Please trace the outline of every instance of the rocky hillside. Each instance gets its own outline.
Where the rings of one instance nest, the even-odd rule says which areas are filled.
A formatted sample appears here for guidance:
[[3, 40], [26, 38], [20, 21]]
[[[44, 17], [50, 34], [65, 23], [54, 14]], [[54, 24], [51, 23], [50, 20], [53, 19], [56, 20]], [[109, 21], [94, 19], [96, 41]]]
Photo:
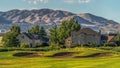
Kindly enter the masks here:
[[[0, 12], [0, 16], [1, 16], [10, 21], [12, 21], [12, 23], [32, 23], [32, 24], [40, 22], [44, 23], [59, 22], [61, 22], [59, 21], [65, 17], [67, 17], [75, 14], [69, 12], [58, 10], [45, 9], [41, 9], [39, 10], [12, 10], [5, 12]], [[6, 21], [5, 23], [7, 23]]]
[[98, 16], [93, 15], [89, 13], [81, 14], [75, 14], [70, 12], [59, 10], [46, 9], [34, 10], [21, 10], [13, 9], [15, 10], [11, 10], [6, 12], [0, 12], [0, 16], [5, 18], [7, 20], [11, 21], [13, 23], [26, 23], [24, 22], [28, 23], [32, 23], [33, 24], [39, 22], [50, 23], [54, 22], [59, 23], [62, 21], [60, 20], [68, 19], [73, 17], [79, 21], [81, 21], [83, 23], [87, 23], [87, 24], [91, 23], [100, 24], [117, 24], [116, 22], [109, 20], [106, 19]]
[[[62, 23], [60, 22], [64, 20], [68, 20], [72, 18], [73, 18], [81, 24], [81, 25], [86, 26], [95, 26], [105, 30], [108, 29], [104, 27], [106, 27], [113, 26], [118, 29], [120, 28], [120, 26], [117, 25], [120, 25], [116, 22], [112, 20], [105, 19], [105, 18], [90, 14], [90, 13], [79, 14], [75, 14], [67, 11], [57, 10], [48, 9], [32, 10], [19, 10], [15, 9], [13, 10], [12, 10], [4, 12], [0, 12], [0, 23], [3, 23], [1, 24], [6, 23], [4, 24], [9, 23], [32, 23], [30, 24], [41, 23], [47, 24], [56, 23]], [[114, 29], [113, 27], [112, 29]]]

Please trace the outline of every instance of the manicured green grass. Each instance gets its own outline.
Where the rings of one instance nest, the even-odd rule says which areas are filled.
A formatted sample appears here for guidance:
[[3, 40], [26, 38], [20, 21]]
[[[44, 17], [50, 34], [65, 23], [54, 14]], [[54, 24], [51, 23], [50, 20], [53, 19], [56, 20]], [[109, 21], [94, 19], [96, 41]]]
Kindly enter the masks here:
[[[112, 52], [116, 54], [115, 56], [109, 56], [101, 57], [82, 58], [61, 58], [45, 57], [34, 57], [30, 58], [24, 57], [16, 57], [12, 55], [19, 52], [22, 52], [20, 51], [16, 51], [4, 52], [0, 52], [0, 68], [119, 68], [120, 64], [119, 61], [120, 63], [120, 59], [119, 52], [117, 52], [109, 50], [103, 50], [96, 48], [71, 48], [69, 49], [63, 49], [50, 51], [46, 52], [41, 52], [44, 53], [44, 56], [51, 56], [56, 53], [63, 52], [78, 52], [78, 53], [74, 55], [79, 56], [84, 56], [97, 53], [110, 52]], [[41, 53], [40, 51], [37, 51], [37, 53]], [[36, 51], [32, 51], [33, 52], [35, 52], [36, 54]], [[30, 52], [31, 52], [31, 51], [27, 51]]]

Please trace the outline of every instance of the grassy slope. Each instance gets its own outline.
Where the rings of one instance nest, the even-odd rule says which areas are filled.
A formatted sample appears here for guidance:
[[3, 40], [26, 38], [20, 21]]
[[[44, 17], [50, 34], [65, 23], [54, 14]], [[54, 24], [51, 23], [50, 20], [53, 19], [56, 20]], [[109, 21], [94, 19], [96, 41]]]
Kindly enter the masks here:
[[[120, 63], [120, 57], [118, 56], [109, 57], [95, 58], [53, 58], [41, 57], [31, 58], [27, 58], [13, 57], [12, 55], [17, 52], [19, 51], [13, 51], [11, 52], [1, 52], [0, 55], [0, 68], [119, 68], [120, 64], [119, 61]], [[78, 52], [80, 53], [76, 55], [87, 55], [96, 53], [105, 52], [107, 52], [102, 50], [90, 48], [75, 48], [73, 49], [65, 49], [53, 51], [45, 52], [44, 51], [45, 55], [45, 56], [49, 56], [59, 52]]]

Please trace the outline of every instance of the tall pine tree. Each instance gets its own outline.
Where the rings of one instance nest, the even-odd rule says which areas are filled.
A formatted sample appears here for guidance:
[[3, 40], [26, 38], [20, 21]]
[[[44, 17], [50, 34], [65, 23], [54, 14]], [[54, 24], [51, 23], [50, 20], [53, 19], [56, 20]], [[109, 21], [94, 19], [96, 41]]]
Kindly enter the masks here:
[[21, 31], [20, 27], [16, 25], [15, 25], [10, 28], [10, 32], [15, 33], [17, 35], [19, 35]]
[[10, 32], [5, 33], [2, 39], [3, 45], [3, 46], [8, 47], [15, 47], [19, 46], [19, 39], [18, 41], [17, 37], [20, 33], [20, 27], [15, 25], [11, 27]]
[[57, 43], [59, 43], [58, 40], [58, 27], [56, 25], [54, 26], [49, 30], [50, 32], [50, 39], [51, 43], [59, 44]]
[[33, 26], [30, 30], [27, 31], [30, 33], [34, 33], [42, 36], [46, 36], [47, 34], [43, 26], [41, 26], [41, 29], [37, 24], [34, 28]]
[[48, 35], [47, 34], [43, 26], [40, 28], [39, 35], [44, 36]]

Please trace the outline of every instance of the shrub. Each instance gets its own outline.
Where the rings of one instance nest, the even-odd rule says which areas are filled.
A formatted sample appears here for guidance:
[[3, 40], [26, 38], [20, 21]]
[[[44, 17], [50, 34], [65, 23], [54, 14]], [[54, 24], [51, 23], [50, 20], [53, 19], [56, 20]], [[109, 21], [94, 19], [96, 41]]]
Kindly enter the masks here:
[[79, 47], [82, 45], [76, 44], [73, 46], [72, 47], [72, 48]]
[[115, 43], [119, 46], [120, 46], [120, 41], [116, 41]]
[[41, 43], [36, 43], [35, 45], [36, 49], [37, 47], [41, 47]]
[[91, 42], [90, 47], [97, 47], [96, 43], [92, 43]]
[[66, 48], [66, 46], [64, 45], [60, 45], [60, 48]]
[[90, 47], [90, 45], [88, 44], [84, 44], [81, 46], [86, 47]]
[[35, 47], [46, 47], [50, 45], [47, 43], [37, 43], [36, 42]]
[[49, 44], [47, 43], [42, 43], [41, 45], [44, 47], [49, 46]]
[[105, 43], [104, 46], [115, 47], [117, 46], [117, 44], [113, 42], [109, 42], [111, 43]]
[[112, 47], [99, 47], [99, 49], [106, 50], [112, 50], [114, 48]]
[[60, 46], [56, 45], [58, 44], [52, 43], [51, 42], [50, 47], [54, 49], [54, 48], [58, 48], [59, 50]]
[[21, 43], [20, 47], [23, 48], [29, 48], [31, 46], [27, 43]]
[[116, 43], [112, 42], [108, 44], [110, 45], [108, 46], [115, 47], [118, 45]]
[[104, 47], [108, 46], [109, 43], [104, 43]]
[[118, 52], [120, 52], [120, 47], [115, 47], [111, 50]]

